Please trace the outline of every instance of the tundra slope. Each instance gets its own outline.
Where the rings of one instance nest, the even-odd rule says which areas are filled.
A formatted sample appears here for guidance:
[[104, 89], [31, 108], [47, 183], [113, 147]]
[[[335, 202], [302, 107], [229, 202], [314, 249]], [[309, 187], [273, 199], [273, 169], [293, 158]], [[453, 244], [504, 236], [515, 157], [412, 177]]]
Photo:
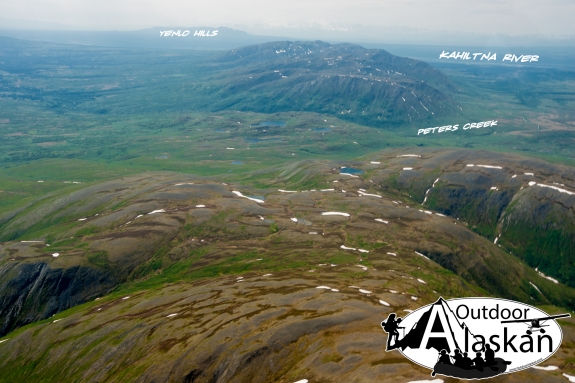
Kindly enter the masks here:
[[[507, 252], [490, 238], [486, 239], [469, 229], [467, 219], [457, 220], [458, 211], [449, 213], [440, 208], [435, 212], [417, 203], [425, 195], [432, 196], [449, 184], [441, 180], [456, 177], [474, 179], [477, 171], [504, 171], [499, 169], [467, 167], [467, 159], [484, 160], [494, 157], [490, 152], [423, 152], [415, 157], [404, 157], [401, 152], [385, 152], [372, 156], [376, 161], [308, 161], [252, 174], [241, 181], [223, 183], [214, 179], [170, 173], [158, 173], [113, 180], [84, 187], [73, 193], [46, 198], [15, 214], [9, 214], [0, 234], [13, 240], [1, 244], [0, 277], [2, 334], [110, 292], [121, 284], [165, 276], [170, 268], [192, 270], [191, 279], [210, 277], [256, 269], [262, 272], [294, 268], [301, 271], [320, 263], [339, 263], [338, 257], [360, 269], [368, 267], [374, 258], [382, 257], [393, 264], [403, 260], [414, 262], [426, 273], [431, 262], [416, 253], [422, 254], [459, 276], [473, 287], [474, 291], [536, 304], [551, 304], [572, 308], [575, 296], [573, 289], [548, 279]], [[342, 174], [341, 166], [362, 167], [366, 173], [358, 176]], [[467, 293], [455, 286], [434, 289], [452, 297]], [[484, 181], [468, 188], [485, 188], [485, 196], [498, 195], [490, 187], [495, 181]], [[164, 280], [171, 283], [180, 279], [177, 274]], [[522, 158], [515, 158], [516, 166], [525, 166]], [[263, 260], [245, 264], [245, 257]], [[243, 185], [259, 183], [259, 190]], [[435, 190], [425, 194], [426, 184]], [[447, 166], [441, 174], [438, 163]], [[562, 181], [568, 182], [568, 167]]]

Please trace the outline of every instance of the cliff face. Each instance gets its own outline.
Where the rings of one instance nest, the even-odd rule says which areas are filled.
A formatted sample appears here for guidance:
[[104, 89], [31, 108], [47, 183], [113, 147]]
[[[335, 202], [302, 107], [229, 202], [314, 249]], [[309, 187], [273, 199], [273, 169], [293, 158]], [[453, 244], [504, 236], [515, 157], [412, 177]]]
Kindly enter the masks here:
[[506, 247], [532, 267], [571, 286], [575, 286], [575, 197], [543, 187], [532, 187], [518, 193], [499, 221], [497, 228], [501, 234], [500, 243]]
[[[496, 243], [534, 268], [570, 286], [575, 287], [575, 173], [571, 167], [550, 164], [540, 160], [528, 159], [512, 155], [483, 152], [451, 151], [425, 154], [420, 158], [398, 159], [393, 160], [398, 172], [394, 174], [387, 169], [388, 174], [377, 178], [385, 187], [396, 189], [413, 197], [425, 207], [459, 219], [472, 230]], [[399, 170], [402, 163], [413, 166], [413, 170], [408, 172]]]
[[101, 270], [90, 267], [75, 266], [67, 269], [52, 269], [45, 263], [6, 263], [0, 267], [0, 337], [14, 329], [33, 322], [47, 318], [56, 313], [106, 294], [118, 283], [113, 276]]

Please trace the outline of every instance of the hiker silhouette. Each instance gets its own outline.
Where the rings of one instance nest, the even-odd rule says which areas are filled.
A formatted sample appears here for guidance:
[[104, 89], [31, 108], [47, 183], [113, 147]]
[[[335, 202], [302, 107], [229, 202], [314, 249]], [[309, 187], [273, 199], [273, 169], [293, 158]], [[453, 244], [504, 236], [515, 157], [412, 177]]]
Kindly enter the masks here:
[[[395, 313], [391, 313], [386, 320], [381, 323], [384, 331], [388, 333], [387, 345], [386, 346], [386, 352], [397, 348], [399, 333], [398, 329], [402, 327], [398, 327], [402, 320], [402, 318], [395, 319], [396, 317]], [[392, 339], [394, 339], [393, 346], [391, 344]]]

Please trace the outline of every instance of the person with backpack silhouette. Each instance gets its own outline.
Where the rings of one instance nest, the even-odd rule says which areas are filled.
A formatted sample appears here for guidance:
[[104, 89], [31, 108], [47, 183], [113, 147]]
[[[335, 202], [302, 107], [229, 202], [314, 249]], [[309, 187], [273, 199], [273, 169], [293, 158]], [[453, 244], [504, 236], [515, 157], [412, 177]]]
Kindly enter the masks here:
[[[399, 318], [395, 319], [397, 314], [392, 313], [388, 316], [387, 320], [382, 322], [381, 324], [385, 332], [388, 333], [387, 345], [386, 346], [386, 351], [389, 351], [395, 349], [398, 341], [399, 333], [398, 329], [401, 328], [399, 325], [403, 319]], [[394, 339], [393, 346], [391, 344], [392, 339]]]

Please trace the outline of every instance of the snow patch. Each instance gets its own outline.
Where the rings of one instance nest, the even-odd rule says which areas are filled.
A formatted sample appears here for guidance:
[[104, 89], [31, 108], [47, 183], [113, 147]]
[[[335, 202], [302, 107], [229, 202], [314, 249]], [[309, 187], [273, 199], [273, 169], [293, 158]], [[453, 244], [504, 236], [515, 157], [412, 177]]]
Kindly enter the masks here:
[[416, 251], [415, 252], [415, 253], [429, 260], [430, 260], [428, 257], [423, 254]]
[[529, 282], [541, 295], [542, 293], [540, 290], [536, 285], [531, 282]]
[[351, 215], [347, 213], [337, 212], [322, 212], [321, 214], [324, 216], [329, 216], [334, 215], [345, 216], [349, 217]]
[[265, 201], [254, 198], [246, 196], [244, 196], [241, 192], [237, 191], [232, 191], [232, 193], [233, 193], [240, 197], [246, 198], [250, 200], [254, 201], [258, 203], [265, 203], [263, 202]]
[[532, 366], [532, 368], [541, 370], [550, 371], [558, 370], [559, 368], [558, 366], [554, 366], [550, 365], [552, 366]]
[[535, 269], [535, 270], [538, 274], [544, 278], [545, 278], [557, 284], [559, 284], [559, 281], [551, 277], [547, 276], [543, 273], [538, 270], [538, 268]]
[[483, 165], [474, 165], [476, 166], [485, 168], [496, 169], [502, 169], [502, 167], [500, 166]]
[[360, 191], [357, 192], [361, 195], [359, 196], [371, 196], [379, 198], [382, 198], [382, 196], [375, 194], [371, 194]]
[[[562, 188], [561, 188], [554, 186], [542, 184], [536, 184], [537, 186], [542, 187], [549, 188], [553, 189], [562, 193], [565, 193], [571, 195], [575, 195], [575, 193]], [[531, 182], [530, 183], [531, 185]]]

